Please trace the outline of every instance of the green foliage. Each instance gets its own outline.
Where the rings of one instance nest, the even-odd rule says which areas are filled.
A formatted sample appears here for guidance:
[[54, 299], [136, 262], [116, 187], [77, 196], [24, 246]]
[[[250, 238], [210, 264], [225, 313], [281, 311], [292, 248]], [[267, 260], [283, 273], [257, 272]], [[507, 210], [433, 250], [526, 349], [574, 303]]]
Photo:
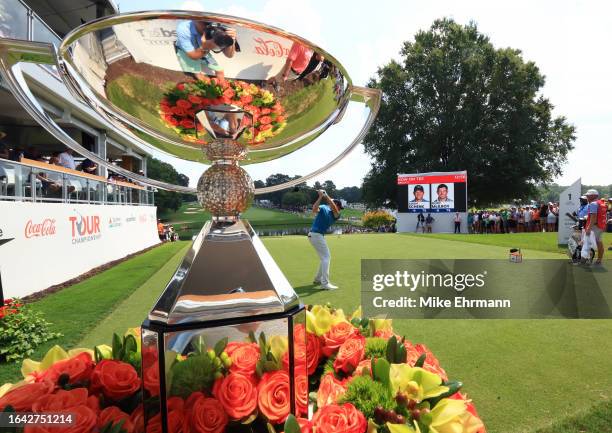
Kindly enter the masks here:
[[376, 337], [366, 337], [365, 357], [368, 359], [375, 358], [383, 358], [386, 354], [386, 350], [387, 342], [384, 338]]
[[103, 426], [99, 431], [99, 433], [128, 433], [127, 429], [123, 428], [124, 420], [120, 420], [119, 422], [114, 423], [110, 421]]
[[384, 388], [389, 395], [391, 394], [390, 371], [390, 364], [387, 360], [383, 358], [377, 359], [372, 359], [371, 368], [374, 380], [382, 384]]
[[399, 364], [407, 362], [407, 353], [406, 349], [404, 345], [404, 339], [398, 340], [395, 336], [391, 336], [388, 340], [385, 353], [386, 358], [390, 363], [395, 364]]
[[413, 41], [405, 42], [401, 51], [402, 62], [392, 61], [380, 68], [369, 84], [384, 91], [382, 105], [374, 124], [364, 141], [365, 151], [374, 158], [372, 169], [364, 180], [365, 201], [375, 206], [395, 204], [397, 193], [396, 174], [435, 171], [467, 170], [470, 177], [470, 200], [481, 205], [532, 196], [538, 183], [551, 181], [560, 174], [575, 139], [575, 128], [562, 117], [554, 117], [552, 103], [540, 94], [545, 81], [536, 64], [523, 60], [520, 50], [509, 48], [498, 49], [472, 24], [462, 26], [449, 19], [435, 20], [430, 30], [417, 32]]
[[34, 310], [27, 304], [23, 304], [21, 300], [15, 299], [6, 300], [0, 308], [0, 361], [5, 362], [11, 362], [18, 361], [33, 354], [35, 349], [42, 343], [61, 336], [61, 333], [51, 332], [49, 328], [51, 324], [44, 319], [42, 313]]
[[281, 201], [283, 206], [288, 207], [288, 206], [295, 207], [307, 206], [310, 202], [309, 196], [303, 191], [290, 191], [283, 193]]
[[290, 414], [285, 422], [284, 427], [284, 433], [301, 433], [301, 429], [299, 424], [297, 420], [293, 414]]
[[[141, 365], [141, 354], [138, 350], [138, 344], [135, 336], [131, 334], [125, 335], [122, 337], [115, 333], [114, 332], [112, 340], [112, 359], [117, 360], [131, 364], [138, 371], [140, 371]], [[97, 346], [94, 350], [95, 358], [97, 363], [104, 358]]]
[[[189, 182], [189, 178], [183, 174], [178, 173], [171, 164], [166, 163], [152, 157], [148, 157], [147, 162], [147, 176], [153, 179], [183, 186], [188, 186]], [[168, 191], [158, 190], [155, 196], [155, 202], [159, 212], [170, 210], [178, 210], [184, 201], [192, 201], [196, 198], [191, 195]]]
[[365, 415], [366, 419], [370, 419], [374, 417], [374, 409], [379, 405], [386, 409], [392, 409], [396, 406], [395, 402], [388, 392], [384, 385], [368, 376], [359, 376], [352, 380], [348, 386], [346, 392], [341, 399], [341, 403], [347, 402], [352, 404]]
[[335, 376], [335, 370], [333, 366], [334, 361], [335, 359], [335, 355], [326, 360], [326, 361], [323, 365], [323, 375], [330, 373]]
[[214, 366], [212, 357], [207, 354], [209, 353], [205, 353], [189, 357], [183, 361], [177, 361], [171, 368], [171, 388], [170, 395], [186, 398], [193, 392], [211, 388], [215, 378], [216, 367]]

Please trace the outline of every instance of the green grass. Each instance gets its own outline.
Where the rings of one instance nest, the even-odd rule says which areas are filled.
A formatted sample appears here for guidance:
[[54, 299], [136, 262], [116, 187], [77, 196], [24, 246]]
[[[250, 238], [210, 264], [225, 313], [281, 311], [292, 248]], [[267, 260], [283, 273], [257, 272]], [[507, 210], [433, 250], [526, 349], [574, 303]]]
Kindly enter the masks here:
[[[426, 234], [428, 237], [447, 240], [474, 243], [495, 246], [501, 246], [509, 248], [534, 249], [552, 252], [565, 252], [567, 248], [558, 246], [557, 239], [557, 233], [547, 233], [535, 232], [533, 233], [490, 234], [458, 234], [442, 233]], [[406, 236], [421, 236], [424, 234], [410, 233], [405, 233]]]
[[562, 421], [555, 423], [549, 427], [538, 430], [537, 433], [608, 433], [612, 432], [612, 401], [606, 401], [591, 408], [587, 411], [583, 412], [576, 416], [571, 417]]
[[[473, 400], [491, 433], [549, 433], [608, 432], [611, 424], [612, 408], [609, 401], [612, 394], [612, 320], [394, 320], [395, 330], [416, 343], [425, 343], [437, 356], [451, 378], [462, 379], [466, 385], [465, 390]], [[331, 292], [317, 290], [311, 283], [317, 264], [316, 254], [304, 236], [262, 238], [264, 243], [305, 303], [331, 302], [348, 310], [355, 308], [360, 300], [360, 258], [506, 258], [508, 245], [498, 246], [442, 239], [436, 236], [411, 236], [400, 234], [364, 234], [327, 237], [332, 254], [331, 280], [340, 286], [339, 290]], [[88, 343], [107, 341], [113, 331], [122, 332], [129, 326], [138, 326], [169, 278], [179, 257], [168, 254], [164, 260], [157, 260], [155, 270], [118, 267], [108, 272], [115, 274], [112, 285], [110, 275], [103, 281], [97, 281], [89, 289], [115, 294], [113, 303], [100, 296], [93, 305], [81, 306], [82, 298], [63, 295], [65, 301], [54, 308], [45, 309], [48, 320], [57, 322], [73, 308], [80, 310], [94, 309], [99, 312], [97, 321], [85, 310], [78, 315], [84, 318], [78, 333], [81, 338], [71, 338], [75, 345], [79, 340]], [[524, 253], [531, 258], [564, 258], [557, 252], [525, 248]], [[126, 294], [118, 298], [113, 287], [121, 285]], [[134, 279], [132, 289], [125, 288], [124, 279]], [[546, 249], [545, 243], [532, 242], [528, 245]], [[135, 273], [147, 274], [145, 278], [136, 278]], [[174, 243], [176, 253], [183, 247]], [[68, 330], [75, 326], [68, 320]], [[501, 240], [503, 235], [489, 236]], [[61, 296], [62, 292], [48, 299]]]
[[[45, 318], [52, 323], [51, 330], [61, 332], [63, 336], [48, 342], [40, 346], [30, 358], [40, 360], [50, 347], [56, 344], [66, 348], [75, 347], [82, 337], [106, 317], [110, 315], [118, 304], [119, 304], [161, 268], [169, 259], [177, 254], [188, 243], [179, 242], [165, 244], [122, 263], [93, 277], [40, 300], [31, 304], [32, 308], [43, 313]], [[13, 382], [20, 378], [20, 362], [10, 364], [0, 364], [0, 383]], [[134, 325], [138, 326], [144, 315], [134, 317]]]

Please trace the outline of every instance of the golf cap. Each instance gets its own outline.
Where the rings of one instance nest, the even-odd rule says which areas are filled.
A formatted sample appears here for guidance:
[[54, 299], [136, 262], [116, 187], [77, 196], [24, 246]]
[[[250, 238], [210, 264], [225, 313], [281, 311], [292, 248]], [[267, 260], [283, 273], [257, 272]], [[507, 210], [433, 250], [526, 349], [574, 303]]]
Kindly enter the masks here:
[[593, 189], [589, 189], [586, 193], [585, 195], [587, 196], [591, 195], [595, 196], [599, 196], [599, 194], [597, 190]]
[[415, 186], [413, 192], [417, 192], [415, 191], [419, 190], [421, 191], [424, 192], [424, 188], [421, 184]]

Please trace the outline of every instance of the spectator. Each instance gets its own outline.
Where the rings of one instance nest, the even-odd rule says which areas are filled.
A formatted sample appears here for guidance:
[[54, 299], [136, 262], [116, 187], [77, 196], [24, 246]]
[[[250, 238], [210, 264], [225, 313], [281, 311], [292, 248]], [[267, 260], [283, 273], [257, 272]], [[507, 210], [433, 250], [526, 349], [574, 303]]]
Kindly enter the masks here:
[[89, 174], [93, 174], [95, 175], [97, 171], [98, 165], [89, 159], [85, 159], [80, 165], [80, 169], [85, 173]]
[[427, 233], [432, 233], [432, 227], [433, 223], [435, 220], [431, 215], [429, 212], [425, 220], [427, 231]]
[[425, 224], [424, 226], [425, 219], [422, 213], [420, 211], [417, 215], [417, 221], [415, 233], [416, 231], [418, 234], [419, 226], [424, 234], [425, 232]]
[[468, 218], [467, 221], [468, 232], [469, 234], [473, 234], [474, 230], [473, 231], [474, 218], [474, 214], [471, 212], [469, 212], [467, 218]]
[[49, 164], [52, 165], [60, 165], [60, 161], [59, 158], [60, 152], [53, 152], [49, 160]]
[[454, 233], [461, 233], [461, 216], [459, 212], [456, 212], [455, 216], [454, 217]]
[[606, 229], [606, 221], [607, 207], [604, 200], [599, 200], [599, 194], [597, 190], [591, 189], [586, 192], [586, 196], [588, 201], [588, 214], [585, 229], [586, 236], [590, 236], [591, 231], [593, 233], [597, 246], [597, 257], [595, 265], [601, 265], [604, 253], [604, 248], [602, 238], [603, 231]]
[[0, 131], [0, 158], [3, 159], [9, 159], [9, 154], [10, 154], [9, 150], [9, 146], [4, 142], [4, 137], [5, 139], [7, 135], [4, 131]]
[[159, 237], [162, 242], [166, 240], [167, 240], [166, 235], [166, 230], [164, 224], [160, 221], [162, 220], [158, 219], [157, 228]]
[[76, 164], [73, 155], [74, 151], [70, 148], [66, 148], [65, 151], [59, 154], [59, 165], [72, 170], [76, 170]]
[[28, 146], [28, 147], [25, 152], [24, 151], [23, 157], [31, 160], [40, 161], [44, 161], [38, 147], [34, 146]]
[[532, 226], [531, 221], [532, 215], [531, 211], [527, 206], [523, 212], [523, 215], [525, 231], [527, 232], [531, 231]]
[[554, 207], [552, 203], [549, 203], [547, 207], [546, 217], [547, 231], [550, 232], [554, 232], [557, 221], [557, 216], [555, 212]]

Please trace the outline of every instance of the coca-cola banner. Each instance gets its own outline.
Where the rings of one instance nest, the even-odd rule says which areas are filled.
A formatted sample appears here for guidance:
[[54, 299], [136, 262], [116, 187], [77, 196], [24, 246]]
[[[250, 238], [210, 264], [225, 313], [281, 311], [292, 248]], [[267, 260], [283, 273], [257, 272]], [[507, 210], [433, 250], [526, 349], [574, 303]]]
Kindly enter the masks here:
[[5, 297], [23, 297], [76, 277], [96, 267], [159, 243], [156, 226], [156, 208], [147, 206], [108, 206], [73, 204], [56, 204], [0, 201], [0, 276]]
[[[292, 45], [291, 41], [285, 38], [243, 27], [236, 27], [237, 39], [240, 49], [231, 60], [226, 58], [222, 53], [213, 54], [215, 60], [224, 71], [225, 77], [248, 80], [259, 80], [263, 77], [269, 78], [278, 74], [285, 62]], [[176, 27], [180, 20], [152, 20], [124, 23], [113, 27], [117, 39], [137, 63], [145, 63], [171, 70], [182, 71], [175, 49], [175, 42], [177, 38]], [[119, 54], [116, 59], [122, 58]]]

